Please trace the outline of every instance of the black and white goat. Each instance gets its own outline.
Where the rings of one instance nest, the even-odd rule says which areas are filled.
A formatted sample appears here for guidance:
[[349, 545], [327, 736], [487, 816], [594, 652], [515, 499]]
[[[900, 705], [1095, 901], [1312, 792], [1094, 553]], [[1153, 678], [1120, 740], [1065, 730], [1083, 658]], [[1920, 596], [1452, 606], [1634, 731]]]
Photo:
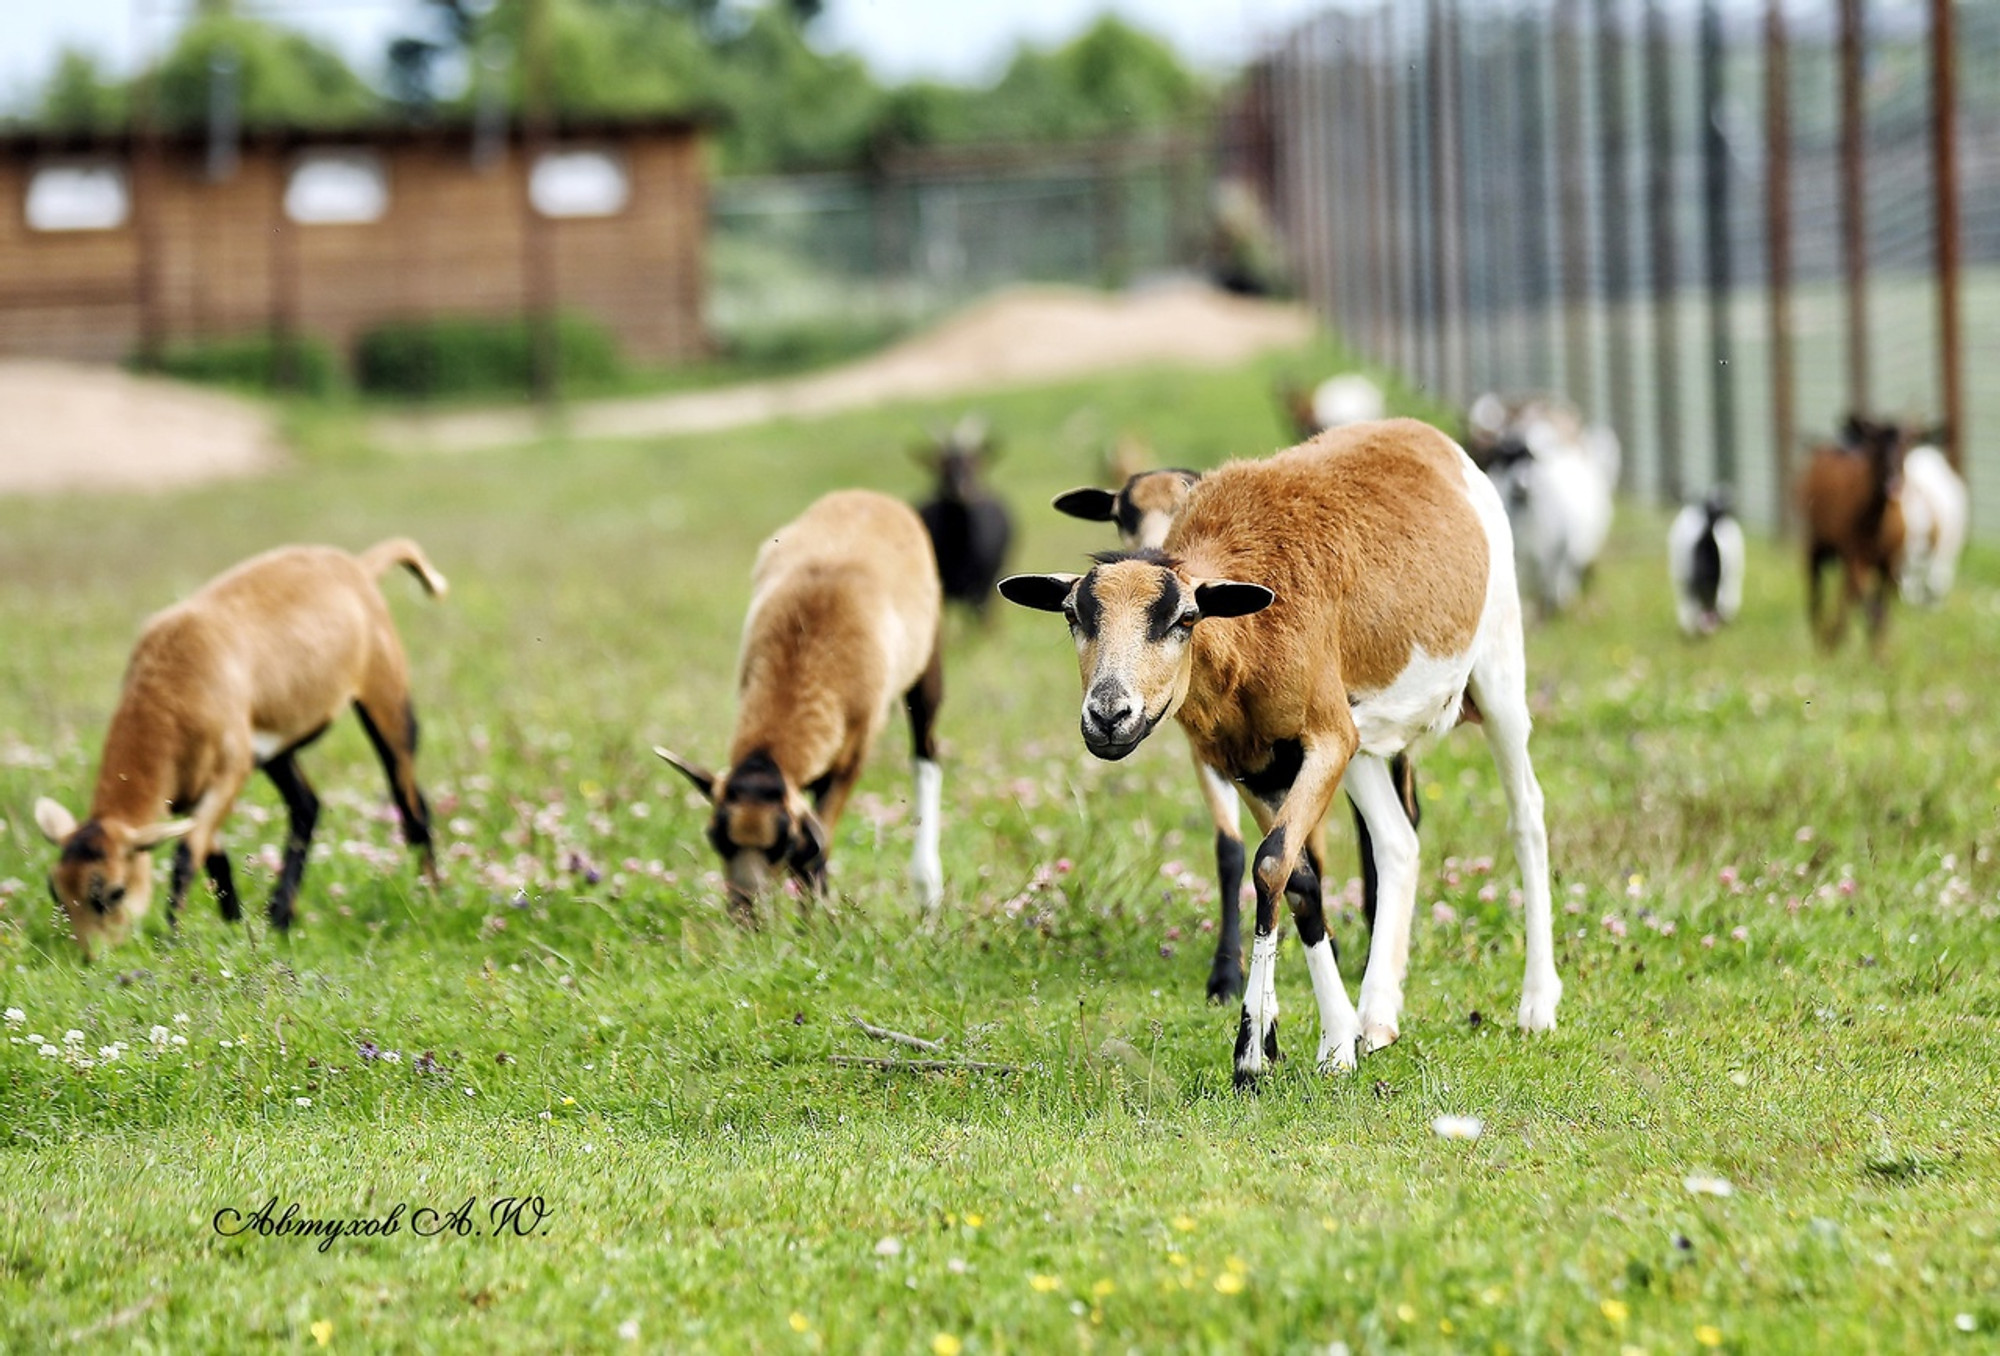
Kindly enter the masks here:
[[1741, 607], [1745, 554], [1744, 536], [1726, 491], [1717, 488], [1703, 502], [1686, 504], [1672, 521], [1667, 540], [1669, 575], [1673, 586], [1680, 629], [1689, 637], [1708, 636], [1735, 618]]
[[756, 557], [738, 670], [739, 709], [725, 769], [713, 773], [661, 747], [654, 750], [692, 782], [714, 807], [706, 836], [725, 861], [732, 912], [748, 922], [774, 870], [788, 868], [813, 893], [824, 891], [831, 836], [893, 701], [903, 699], [911, 730], [916, 800], [915, 844], [908, 872], [929, 912], [941, 902], [940, 811], [941, 779], [932, 726], [942, 695], [940, 584], [924, 528], [911, 508], [878, 492], [850, 490], [828, 494], [772, 536]]
[[1488, 392], [1475, 401], [1468, 414], [1469, 448], [1498, 488], [1509, 517], [1519, 578], [1525, 595], [1543, 616], [1564, 611], [1575, 603], [1609, 536], [1620, 457], [1618, 441], [1610, 429], [1587, 424], [1574, 406], [1553, 397], [1537, 396], [1508, 401]]
[[[1129, 550], [1159, 549], [1201, 477], [1197, 471], [1173, 468], [1135, 472], [1117, 492], [1089, 487], [1064, 492], [1052, 502], [1059, 511], [1084, 520], [1115, 523], [1123, 546]], [[1210, 1001], [1227, 1001], [1243, 993], [1244, 973], [1239, 902], [1246, 854], [1240, 828], [1241, 802], [1234, 785], [1196, 756], [1199, 783], [1215, 829], [1216, 867], [1221, 917], [1207, 991]], [[1357, 805], [1351, 802], [1362, 871], [1364, 921], [1372, 930], [1376, 916], [1378, 876], [1366, 822]], [[1393, 756], [1390, 769], [1412, 826], [1421, 820], [1413, 765], [1404, 753]], [[1325, 848], [1322, 836], [1309, 845], [1313, 869], [1324, 879]]]
[[[1544, 801], [1527, 751], [1530, 725], [1520, 607], [1506, 513], [1492, 484], [1448, 437], [1416, 421], [1396, 420], [1333, 431], [1269, 460], [1232, 463], [1202, 478], [1159, 551], [1109, 552], [1086, 574], [1017, 575], [1000, 583], [1002, 595], [1023, 606], [1065, 614], [1080, 661], [1083, 742], [1099, 758], [1125, 758], [1166, 718], [1178, 719], [1203, 764], [1247, 790], [1265, 836], [1254, 858], [1255, 942], [1234, 1059], [1238, 1084], [1254, 1081], [1277, 1056], [1275, 977], [1278, 897], [1289, 896], [1320, 1010], [1320, 1066], [1352, 1069], [1359, 1053], [1393, 1042], [1399, 1029], [1417, 883], [1418, 843], [1389, 771], [1388, 758], [1467, 719], [1481, 722], [1504, 784], [1526, 908], [1526, 970], [1518, 1024], [1531, 1032], [1553, 1028], [1562, 986], [1555, 970]], [[1321, 891], [1305, 853], [1338, 788], [1354, 798], [1372, 832], [1382, 896], [1358, 1009], [1348, 998], [1327, 937]]]
[[933, 495], [916, 509], [930, 537], [945, 598], [968, 605], [983, 620], [992, 598], [993, 586], [1003, 570], [1012, 540], [1012, 522], [1006, 506], [984, 485], [984, 469], [996, 453], [996, 444], [985, 421], [969, 416], [916, 455], [937, 476]]

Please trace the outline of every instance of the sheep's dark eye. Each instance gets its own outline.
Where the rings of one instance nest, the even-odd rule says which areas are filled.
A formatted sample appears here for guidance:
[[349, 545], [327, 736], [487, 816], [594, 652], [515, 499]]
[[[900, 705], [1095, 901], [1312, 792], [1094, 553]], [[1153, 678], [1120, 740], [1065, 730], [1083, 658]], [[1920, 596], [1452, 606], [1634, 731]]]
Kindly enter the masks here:
[[1191, 632], [1199, 618], [1199, 614], [1195, 612], [1191, 612], [1181, 615], [1175, 622], [1176, 629], [1184, 634]]
[[115, 906], [121, 902], [127, 894], [127, 886], [119, 885], [110, 889], [108, 896], [110, 903]]

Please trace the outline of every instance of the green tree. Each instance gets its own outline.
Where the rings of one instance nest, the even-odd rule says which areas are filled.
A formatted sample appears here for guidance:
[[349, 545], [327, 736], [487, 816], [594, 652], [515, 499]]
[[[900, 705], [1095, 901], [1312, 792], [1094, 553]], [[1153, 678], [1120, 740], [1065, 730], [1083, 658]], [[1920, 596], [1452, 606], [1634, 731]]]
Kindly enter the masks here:
[[58, 56], [55, 69], [44, 86], [40, 104], [40, 120], [49, 127], [67, 131], [104, 131], [122, 125], [128, 113], [124, 85], [106, 74], [94, 55], [79, 49], [66, 47]]
[[379, 115], [382, 102], [373, 90], [331, 49], [298, 32], [232, 13], [216, 5], [184, 28], [163, 63], [140, 79], [150, 83], [155, 115], [164, 128], [205, 127], [210, 116], [213, 85], [220, 70], [231, 70], [236, 92], [237, 113], [243, 127], [352, 125]]

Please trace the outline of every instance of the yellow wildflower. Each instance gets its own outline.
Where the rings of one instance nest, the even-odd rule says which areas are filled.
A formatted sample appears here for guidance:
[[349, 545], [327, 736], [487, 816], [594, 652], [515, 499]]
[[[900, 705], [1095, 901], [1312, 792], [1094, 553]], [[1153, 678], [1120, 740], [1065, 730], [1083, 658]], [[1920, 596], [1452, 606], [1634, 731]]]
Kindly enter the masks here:
[[803, 1334], [809, 1330], [809, 1321], [803, 1313], [794, 1311], [789, 1317], [789, 1324], [793, 1331]]
[[1715, 1348], [1721, 1345], [1723, 1338], [1721, 1331], [1713, 1325], [1704, 1324], [1696, 1327], [1694, 1335], [1698, 1343], [1705, 1347]]
[[1233, 1271], [1224, 1271], [1214, 1280], [1214, 1287], [1217, 1292], [1227, 1295], [1237, 1294], [1244, 1290], [1246, 1283], [1241, 1274]]
[[931, 1349], [935, 1356], [959, 1356], [963, 1349], [963, 1343], [956, 1335], [940, 1332], [933, 1336], [931, 1343]]
[[1608, 1298], [1601, 1302], [1600, 1309], [1606, 1319], [1617, 1325], [1624, 1325], [1630, 1313], [1627, 1304], [1620, 1300]]
[[1047, 1293], [1056, 1290], [1060, 1284], [1059, 1279], [1052, 1275], [1037, 1273], [1030, 1276], [1030, 1287], [1039, 1293]]

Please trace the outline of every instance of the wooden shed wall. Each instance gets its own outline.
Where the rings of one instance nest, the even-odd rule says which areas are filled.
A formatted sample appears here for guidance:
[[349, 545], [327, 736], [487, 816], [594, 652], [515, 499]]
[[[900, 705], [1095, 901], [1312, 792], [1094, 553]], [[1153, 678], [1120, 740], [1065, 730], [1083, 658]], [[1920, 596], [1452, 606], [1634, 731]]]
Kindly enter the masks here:
[[[249, 145], [229, 178], [211, 183], [197, 155], [169, 148], [152, 167], [127, 163], [135, 207], [125, 226], [105, 231], [41, 232], [28, 229], [23, 212], [28, 181], [39, 160], [29, 155], [0, 155], [0, 353], [117, 361], [139, 348], [144, 325], [140, 241], [150, 239], [154, 327], [166, 342], [264, 332], [282, 324], [346, 349], [360, 332], [387, 319], [477, 316], [511, 319], [528, 305], [527, 158], [515, 144], [484, 167], [475, 167], [464, 141], [440, 138], [369, 147], [382, 157], [388, 180], [387, 211], [378, 221], [348, 225], [292, 223], [282, 212], [285, 181], [298, 151]], [[693, 357], [704, 348], [701, 311], [706, 204], [698, 136], [689, 132], [551, 143], [613, 150], [624, 160], [631, 191], [625, 209], [610, 217], [541, 219], [556, 307], [591, 317], [613, 333], [629, 355], [654, 361]]]

